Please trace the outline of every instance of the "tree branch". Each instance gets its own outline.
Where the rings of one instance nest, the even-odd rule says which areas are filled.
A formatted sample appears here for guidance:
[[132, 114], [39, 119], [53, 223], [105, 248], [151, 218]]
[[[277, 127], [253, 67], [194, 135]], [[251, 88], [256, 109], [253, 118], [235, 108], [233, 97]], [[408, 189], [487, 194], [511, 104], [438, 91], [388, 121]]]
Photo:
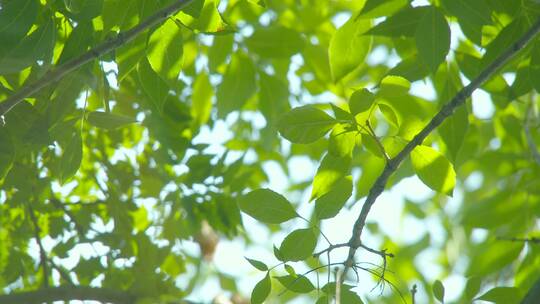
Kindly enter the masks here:
[[345, 267], [343, 278], [345, 278], [348, 269], [354, 265], [354, 257], [357, 250], [361, 243], [361, 237], [366, 220], [371, 208], [380, 194], [383, 192], [389, 178], [397, 169], [401, 163], [412, 151], [417, 146], [448, 117], [452, 115], [456, 108], [463, 105], [473, 92], [478, 88], [492, 76], [531, 41], [540, 31], [540, 20], [538, 20], [525, 34], [481, 72], [475, 79], [462, 89], [446, 104], [441, 109], [421, 131], [393, 158], [387, 162], [383, 171], [377, 179], [369, 192], [365, 202], [357, 219], [354, 224], [352, 235], [349, 241], [350, 245], [348, 256], [344, 263]]
[[57, 301], [84, 300], [93, 300], [105, 303], [128, 304], [135, 303], [136, 297], [128, 292], [102, 288], [66, 286], [61, 286], [59, 287], [45, 288], [33, 291], [20, 292], [6, 295], [0, 295], [0, 303], [11, 304], [21, 303], [30, 304]]
[[39, 79], [31, 84], [27, 84], [14, 94], [5, 99], [0, 105], [0, 116], [7, 114], [10, 110], [26, 98], [37, 92], [43, 88], [59, 80], [71, 72], [85, 64], [131, 41], [137, 36], [149, 28], [165, 20], [171, 15], [183, 8], [193, 0], [178, 0], [149, 17], [149, 18], [130, 29], [120, 33], [114, 39], [108, 40], [93, 48], [79, 56], [63, 64], [52, 69]]
[[47, 254], [42, 243], [40, 235], [40, 230], [38, 222], [34, 213], [34, 211], [30, 204], [27, 205], [28, 213], [32, 223], [33, 227], [33, 234], [39, 249], [40, 258], [39, 263], [43, 273], [43, 287], [49, 287], [49, 271], [47, 263], [48, 259]]

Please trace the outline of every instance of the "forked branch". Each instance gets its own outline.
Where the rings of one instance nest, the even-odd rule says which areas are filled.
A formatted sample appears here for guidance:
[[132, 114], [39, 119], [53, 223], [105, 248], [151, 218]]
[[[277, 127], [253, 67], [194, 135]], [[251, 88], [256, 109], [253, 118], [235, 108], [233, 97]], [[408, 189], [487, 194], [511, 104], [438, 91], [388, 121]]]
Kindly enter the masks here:
[[421, 131], [393, 158], [388, 161], [383, 171], [370, 190], [359, 215], [354, 224], [352, 235], [349, 241], [350, 246], [348, 256], [344, 263], [345, 267], [343, 278], [345, 278], [347, 272], [354, 264], [355, 253], [361, 244], [361, 236], [370, 210], [378, 197], [383, 191], [390, 176], [396, 171], [403, 160], [412, 152], [414, 148], [422, 143], [426, 137], [440, 125], [444, 120], [452, 115], [457, 108], [465, 104], [466, 99], [470, 97], [473, 92], [489, 79], [502, 67], [521, 50], [532, 41], [535, 36], [540, 32], [540, 20], [538, 20], [524, 35], [505, 51], [479, 74], [476, 78], [463, 88], [446, 104], [441, 109]]

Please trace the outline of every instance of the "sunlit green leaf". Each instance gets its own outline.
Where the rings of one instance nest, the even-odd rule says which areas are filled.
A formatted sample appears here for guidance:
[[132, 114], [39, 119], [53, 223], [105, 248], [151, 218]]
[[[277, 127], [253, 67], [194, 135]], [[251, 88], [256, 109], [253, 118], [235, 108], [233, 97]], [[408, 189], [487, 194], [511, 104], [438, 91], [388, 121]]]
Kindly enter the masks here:
[[141, 85], [144, 92], [148, 97], [151, 105], [159, 112], [163, 112], [163, 108], [168, 96], [169, 88], [167, 84], [152, 68], [150, 64], [146, 59], [142, 59], [138, 66], [138, 74]]
[[439, 152], [430, 147], [421, 145], [415, 148], [411, 154], [411, 158], [413, 166], [420, 179], [423, 182], [432, 189], [438, 192], [451, 195], [453, 191], [456, 181], [456, 174], [451, 163]]
[[329, 153], [339, 157], [352, 157], [352, 153], [355, 146], [359, 137], [361, 136], [359, 132], [347, 124], [337, 124], [333, 129], [329, 141]]
[[288, 200], [281, 195], [269, 189], [259, 189], [250, 192], [240, 197], [238, 201], [240, 209], [244, 212], [258, 220], [267, 223], [281, 223], [291, 219], [297, 216], [297, 214], [293, 207]]
[[379, 86], [379, 90], [377, 93], [377, 97], [387, 98], [391, 102], [392, 98], [399, 97], [407, 94], [410, 88], [410, 82], [406, 79], [402, 77], [390, 75], [383, 78]]
[[195, 15], [193, 11], [185, 12], [183, 11], [177, 14], [176, 16], [180, 22], [196, 32], [211, 34], [231, 33], [233, 30], [223, 19], [217, 8], [218, 1], [214, 0], [207, 0], [205, 1], [197, 1], [196, 3], [204, 2], [204, 5], [200, 11]]
[[318, 198], [315, 202], [315, 213], [319, 219], [325, 219], [335, 217], [343, 207], [352, 194], [352, 176], [347, 176], [336, 182], [334, 186], [330, 191]]
[[310, 199], [311, 200], [318, 198], [327, 193], [331, 191], [335, 184], [339, 181], [345, 176], [349, 175], [349, 173], [351, 162], [351, 157], [337, 157], [332, 155], [328, 153], [323, 158], [313, 181], [313, 186], [311, 194]]
[[176, 80], [182, 67], [183, 43], [182, 35], [179, 26], [171, 20], [167, 20], [151, 34], [148, 43], [147, 58], [153, 70], [165, 80]]
[[212, 108], [212, 104], [213, 88], [206, 73], [202, 72], [197, 77], [193, 85], [192, 103], [191, 112], [194, 118], [198, 125], [203, 125], [209, 120], [211, 113]]
[[336, 82], [357, 68], [362, 65], [371, 47], [371, 37], [361, 35], [368, 30], [370, 24], [369, 20], [359, 19], [353, 16], [342, 26], [334, 33], [330, 42], [329, 51], [329, 58], [332, 76]]
[[369, 110], [375, 99], [375, 95], [368, 90], [364, 88], [364, 89], [357, 90], [353, 93], [349, 99], [349, 106], [352, 114], [355, 115], [362, 112]]

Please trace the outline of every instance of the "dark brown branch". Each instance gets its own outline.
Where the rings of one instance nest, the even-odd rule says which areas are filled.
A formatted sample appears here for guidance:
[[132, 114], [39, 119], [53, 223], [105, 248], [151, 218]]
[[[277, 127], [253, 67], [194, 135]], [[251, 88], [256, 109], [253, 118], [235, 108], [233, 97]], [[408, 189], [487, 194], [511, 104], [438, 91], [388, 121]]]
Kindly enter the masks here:
[[59, 287], [45, 288], [34, 291], [21, 292], [4, 295], [0, 295], [0, 303], [7, 304], [17, 304], [21, 303], [30, 304], [57, 301], [86, 300], [94, 300], [104, 303], [127, 304], [135, 303], [136, 297], [127, 292], [101, 288], [65, 286]]
[[114, 39], [108, 40], [91, 49], [79, 56], [63, 64], [52, 69], [39, 79], [31, 84], [26, 85], [14, 94], [10, 96], [0, 104], [0, 116], [4, 115], [26, 98], [37, 92], [43, 88], [61, 79], [68, 74], [85, 64], [123, 45], [131, 41], [137, 36], [151, 27], [165, 20], [170, 16], [186, 6], [191, 0], [178, 0], [149, 17], [149, 18], [130, 29], [120, 33]]
[[387, 162], [383, 171], [370, 190], [359, 215], [354, 225], [352, 235], [349, 243], [351, 244], [348, 256], [344, 263], [345, 267], [343, 278], [345, 278], [347, 271], [354, 263], [355, 254], [361, 243], [361, 237], [366, 220], [371, 208], [380, 194], [383, 192], [389, 178], [397, 169], [403, 160], [411, 153], [414, 148], [422, 143], [426, 137], [440, 125], [446, 118], [450, 117], [459, 106], [462, 106], [475, 90], [490, 78], [502, 67], [531, 41], [540, 31], [540, 19], [522, 37], [505, 51], [479, 74], [473, 81], [463, 88], [446, 104], [441, 109], [421, 131], [393, 158]]

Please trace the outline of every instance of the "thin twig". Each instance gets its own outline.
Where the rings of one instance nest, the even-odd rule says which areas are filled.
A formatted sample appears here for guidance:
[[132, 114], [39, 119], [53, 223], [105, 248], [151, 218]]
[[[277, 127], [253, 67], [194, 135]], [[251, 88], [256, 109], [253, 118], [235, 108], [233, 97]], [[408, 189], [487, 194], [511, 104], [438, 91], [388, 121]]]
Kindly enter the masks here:
[[349, 245], [349, 243], [341, 243], [337, 244], [331, 245], [325, 249], [313, 254], [313, 257], [317, 258], [319, 257], [326, 252], [329, 252], [335, 249], [343, 247], [348, 247]]
[[414, 284], [411, 289], [410, 292], [411, 292], [411, 296], [412, 304], [415, 304], [415, 296], [417, 292], [417, 286], [418, 285]]
[[521, 238], [519, 237], [505, 237], [499, 236], [498, 238], [497, 236], [497, 240], [501, 240], [515, 242], [523, 242], [527, 243], [540, 244], [540, 238], [538, 237]]
[[61, 79], [65, 76], [83, 65], [104, 55], [131, 41], [141, 33], [165, 20], [170, 16], [189, 4], [192, 0], [179, 0], [174, 2], [170, 5], [160, 10], [141, 23], [130, 29], [120, 33], [113, 39], [106, 41], [75, 58], [63, 64], [52, 69], [36, 81], [26, 85], [18, 91], [0, 103], [0, 116], [7, 114], [11, 109], [28, 97], [45, 87]]
[[43, 275], [43, 287], [49, 287], [49, 271], [47, 263], [47, 255], [41, 240], [40, 234], [40, 230], [38, 222], [33, 209], [29, 202], [27, 205], [28, 213], [32, 223], [34, 237], [39, 248], [40, 260], [39, 264], [42, 269]]
[[361, 242], [361, 236], [369, 213], [378, 196], [383, 192], [389, 178], [398, 168], [401, 163], [408, 157], [415, 147], [421, 144], [425, 138], [449, 117], [452, 115], [457, 108], [463, 105], [473, 92], [489, 79], [502, 67], [530, 42], [540, 31], [540, 19], [521, 38], [505, 51], [479, 74], [473, 81], [463, 88], [447, 103], [442, 108], [420, 132], [393, 158], [387, 162], [383, 171], [374, 183], [370, 190], [359, 215], [354, 225], [350, 242], [351, 246], [349, 250], [348, 256], [344, 263], [345, 267], [343, 278], [345, 278], [348, 269], [353, 266], [355, 254]]
[[367, 120], [366, 121], [366, 125], [370, 132], [371, 137], [373, 138], [376, 143], [378, 147], [381, 151], [381, 152], [387, 163], [390, 159], [390, 158], [381, 142], [371, 126], [369, 119]]

